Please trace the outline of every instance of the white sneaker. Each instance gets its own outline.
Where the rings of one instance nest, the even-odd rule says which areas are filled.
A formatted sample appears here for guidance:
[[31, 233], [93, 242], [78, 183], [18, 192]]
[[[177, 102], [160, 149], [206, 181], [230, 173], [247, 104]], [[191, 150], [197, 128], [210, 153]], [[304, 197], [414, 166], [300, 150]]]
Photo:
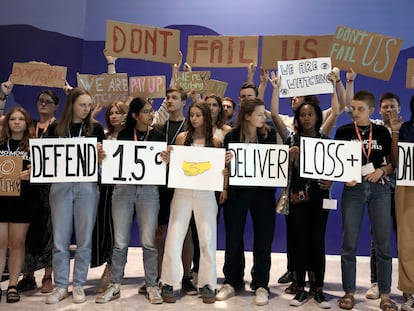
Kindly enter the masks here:
[[223, 301], [235, 296], [235, 289], [229, 284], [224, 284], [216, 295], [216, 300], [221, 301]]
[[64, 288], [55, 287], [50, 295], [47, 296], [45, 303], [48, 304], [55, 304], [68, 297], [68, 290]]
[[372, 283], [370, 288], [367, 290], [366, 295], [365, 295], [367, 299], [379, 299], [380, 297], [379, 292], [378, 283], [374, 282], [376, 283]]
[[147, 287], [147, 298], [151, 304], [161, 304], [163, 303], [163, 299], [162, 298], [158, 287], [154, 287], [150, 286], [152, 287]]
[[268, 300], [269, 294], [268, 292], [265, 288], [261, 287], [260, 287], [256, 290], [255, 295], [255, 305], [259, 306], [263, 306], [268, 304]]
[[84, 290], [82, 286], [74, 286], [72, 290], [72, 302], [78, 304], [82, 303], [86, 301], [86, 296]]
[[401, 306], [401, 310], [404, 311], [413, 311], [414, 309], [414, 295], [412, 295], [408, 297], [407, 301], [403, 304]]
[[113, 284], [115, 283], [110, 283], [106, 290], [101, 294], [96, 297], [95, 302], [98, 303], [106, 303], [113, 300], [120, 298], [120, 285], [119, 283]]

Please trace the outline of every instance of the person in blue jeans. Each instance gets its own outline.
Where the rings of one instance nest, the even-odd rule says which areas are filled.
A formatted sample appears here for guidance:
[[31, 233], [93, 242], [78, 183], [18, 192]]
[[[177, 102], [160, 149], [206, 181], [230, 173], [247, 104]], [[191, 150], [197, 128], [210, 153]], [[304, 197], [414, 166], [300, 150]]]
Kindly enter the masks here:
[[[135, 210], [143, 251], [143, 257], [145, 277], [146, 292], [148, 300], [153, 304], [159, 304], [163, 302], [157, 283], [158, 269], [157, 271], [158, 254], [156, 243], [156, 231], [158, 224], [158, 214], [160, 208], [158, 186], [154, 185], [143, 185], [119, 184], [114, 187], [112, 198], [112, 214], [114, 234], [114, 245], [112, 251], [112, 262], [109, 280], [111, 281], [105, 291], [97, 296], [96, 303], [106, 303], [120, 297], [120, 284], [123, 278], [130, 238], [131, 227]], [[142, 141], [165, 141], [165, 137], [163, 133], [156, 129], [150, 126], [153, 120], [154, 115], [154, 111], [150, 103], [144, 99], [139, 97], [133, 99], [130, 104], [128, 114], [126, 120], [125, 129], [118, 134], [117, 140]]]
[[356, 253], [365, 206], [367, 207], [372, 230], [372, 236], [376, 247], [377, 255], [376, 259], [377, 263], [378, 284], [380, 295], [380, 309], [389, 311], [397, 309], [395, 304], [389, 297], [391, 282], [392, 258], [390, 248], [390, 223], [389, 219], [391, 194], [390, 184], [384, 177], [391, 173], [386, 165], [390, 162], [391, 138], [389, 131], [384, 126], [373, 124], [369, 119], [375, 109], [375, 98], [373, 94], [367, 91], [359, 91], [354, 95], [351, 106], [352, 110], [353, 122], [340, 127], [336, 132], [335, 139], [361, 142], [362, 162], [362, 183], [352, 181], [345, 183], [341, 200], [343, 233], [341, 255], [342, 283], [345, 294], [338, 302], [340, 308], [349, 310], [353, 308], [355, 303], [354, 296], [356, 284]]
[[[91, 256], [92, 234], [95, 222], [99, 194], [97, 182], [60, 182], [52, 183], [49, 195], [54, 241], [54, 246], [52, 263], [55, 280], [55, 287], [52, 293], [47, 297], [46, 304], [54, 304], [68, 297], [69, 276], [70, 268], [70, 256], [69, 249], [73, 228], [75, 231], [77, 249], [76, 247], [72, 289], [73, 303], [82, 303], [86, 301], [86, 296], [82, 286], [86, 283]], [[104, 139], [104, 131], [101, 125], [92, 119], [91, 115], [92, 99], [88, 92], [79, 88], [73, 88], [68, 93], [64, 109], [61, 118], [58, 122], [50, 124], [47, 137], [77, 138], [82, 137], [96, 137], [99, 143]]]

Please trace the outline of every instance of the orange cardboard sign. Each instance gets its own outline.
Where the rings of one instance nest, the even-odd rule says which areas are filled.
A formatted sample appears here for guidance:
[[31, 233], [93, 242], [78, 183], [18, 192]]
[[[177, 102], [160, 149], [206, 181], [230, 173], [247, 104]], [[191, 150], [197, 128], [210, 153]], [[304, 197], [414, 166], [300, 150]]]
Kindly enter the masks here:
[[106, 74], [95, 75], [89, 74], [81, 74], [77, 73], [77, 79], [78, 87], [84, 88], [89, 92], [92, 97], [93, 102], [96, 104], [101, 104], [102, 106], [106, 106], [112, 102], [116, 100], [125, 101], [128, 96], [128, 78], [126, 73]]
[[186, 91], [193, 91], [200, 92], [204, 90], [206, 82], [210, 77], [212, 72], [208, 71], [194, 71], [190, 72], [184, 71], [182, 72], [178, 72], [174, 73], [174, 78], [175, 86], [177, 87], [181, 87]]
[[384, 80], [389, 80], [398, 57], [403, 40], [397, 38], [389, 37], [383, 35], [350, 28], [342, 26], [338, 26], [329, 50], [329, 57], [331, 55], [332, 65], [347, 71], [351, 66], [355, 72], [368, 76]]
[[246, 67], [251, 63], [257, 65], [258, 55], [258, 36], [188, 36], [188, 48], [186, 60], [192, 67]]
[[297, 60], [302, 59], [325, 57], [329, 55], [329, 47], [334, 35], [307, 36], [295, 35], [273, 35], [271, 36], [263, 36], [262, 43], [262, 67], [268, 69], [273, 69], [277, 68], [277, 61]]
[[18, 156], [10, 156], [0, 155], [0, 196], [19, 196], [21, 187], [21, 181], [18, 177], [18, 174], [22, 171], [23, 161], [22, 157]]
[[166, 76], [137, 76], [135, 77], [129, 77], [129, 90], [130, 96], [135, 97], [143, 97], [160, 98], [164, 98], [166, 93]]
[[414, 58], [410, 58], [408, 59], [407, 60], [407, 66], [406, 83], [406, 88], [414, 89]]
[[106, 43], [105, 47], [109, 55], [126, 58], [141, 59], [173, 64], [179, 62], [180, 38], [180, 31], [175, 29], [159, 28], [135, 24], [125, 23], [116, 21], [108, 20], [106, 30]]
[[47, 64], [35, 62], [19, 63], [13, 63], [12, 74], [10, 80], [15, 84], [37, 86], [50, 87], [63, 88], [66, 80], [67, 68], [62, 66], [52, 66]]
[[213, 93], [221, 97], [224, 97], [228, 83], [227, 82], [219, 81], [220, 80], [208, 79], [210, 80], [206, 80], [206, 83], [205, 88], [203, 92], [204, 95], [207, 95]]

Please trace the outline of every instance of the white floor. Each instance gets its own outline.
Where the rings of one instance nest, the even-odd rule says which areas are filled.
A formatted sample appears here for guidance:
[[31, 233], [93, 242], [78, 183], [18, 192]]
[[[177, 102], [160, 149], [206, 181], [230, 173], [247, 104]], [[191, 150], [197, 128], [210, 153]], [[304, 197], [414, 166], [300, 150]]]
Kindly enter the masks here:
[[[3, 294], [0, 310], [113, 310], [168, 310], [193, 311], [197, 307], [197, 311], [217, 309], [226, 310], [295, 310], [299, 311], [310, 310], [320, 310], [311, 299], [304, 305], [300, 307], [289, 307], [289, 300], [293, 297], [284, 293], [285, 285], [277, 284], [277, 279], [286, 269], [286, 254], [272, 253], [272, 265], [270, 287], [271, 294], [268, 306], [258, 307], [253, 304], [254, 296], [249, 287], [252, 258], [251, 253], [246, 252], [246, 290], [235, 297], [223, 302], [216, 302], [211, 305], [204, 304], [197, 296], [183, 296], [174, 304], [151, 305], [146, 299], [144, 295], [137, 295], [138, 288], [144, 283], [143, 274], [142, 253], [140, 248], [130, 248], [129, 252], [124, 281], [121, 290], [121, 298], [103, 305], [95, 303], [95, 287], [98, 282], [104, 266], [89, 270], [88, 282], [85, 288], [88, 296], [87, 302], [80, 305], [72, 304], [70, 297], [55, 305], [44, 305], [45, 295], [37, 291], [33, 291], [21, 294], [21, 302], [7, 305], [4, 293], [8, 282], [1, 283]], [[368, 257], [358, 257], [356, 304], [354, 310], [379, 310], [379, 300], [366, 300], [364, 296], [366, 290], [369, 286], [369, 280], [370, 270]], [[337, 305], [338, 298], [343, 295], [341, 284], [340, 259], [338, 256], [327, 256], [327, 264], [325, 282], [325, 290], [333, 310], [341, 310]], [[393, 259], [392, 299], [399, 305], [403, 302], [401, 294], [397, 288], [398, 274], [397, 260]], [[220, 285], [223, 281], [222, 268], [225, 254], [221, 251], [217, 251], [217, 260], [218, 282]], [[36, 278], [39, 286], [43, 271], [37, 271]]]

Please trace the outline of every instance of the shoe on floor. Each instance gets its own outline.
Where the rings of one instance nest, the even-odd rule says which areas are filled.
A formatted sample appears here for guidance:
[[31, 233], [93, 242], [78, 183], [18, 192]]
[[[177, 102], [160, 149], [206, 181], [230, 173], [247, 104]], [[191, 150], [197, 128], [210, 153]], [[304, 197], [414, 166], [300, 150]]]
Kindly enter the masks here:
[[45, 303], [48, 304], [55, 304], [68, 297], [68, 290], [64, 288], [55, 287], [51, 294], [47, 296]]
[[295, 295], [298, 291], [297, 283], [298, 282], [294, 281], [286, 288], [285, 288], [284, 292], [287, 294], [290, 294]]
[[42, 280], [41, 294], [42, 293], [51, 293], [53, 291], [54, 287], [53, 281], [52, 280], [52, 276], [50, 275], [48, 276], [44, 276]]
[[379, 293], [378, 283], [374, 282], [375, 283], [372, 283], [370, 288], [367, 291], [365, 297], [368, 299], [379, 299], [380, 296]]
[[17, 284], [17, 289], [20, 293], [21, 292], [37, 289], [37, 285], [34, 277], [25, 275]]
[[182, 281], [182, 292], [187, 295], [197, 295], [198, 293], [197, 288], [193, 285], [192, 280], [191, 278], [183, 278]]
[[72, 290], [72, 302], [76, 304], [84, 303], [86, 300], [86, 296], [84, 290], [82, 286], [75, 286]]
[[307, 293], [303, 290], [298, 290], [295, 296], [290, 302], [290, 306], [300, 306], [304, 304], [307, 300]]
[[176, 298], [173, 286], [167, 284], [163, 284], [161, 290], [161, 295], [164, 302], [170, 303], [174, 303], [176, 302]]
[[223, 301], [235, 296], [235, 291], [234, 287], [229, 284], [224, 284], [220, 289], [216, 295], [216, 300], [221, 301]]
[[161, 304], [163, 303], [163, 299], [160, 293], [160, 291], [158, 287], [154, 286], [150, 286], [146, 288], [146, 294], [147, 298], [151, 304]]
[[269, 293], [265, 288], [261, 287], [260, 287], [256, 290], [255, 295], [255, 305], [259, 306], [263, 306], [268, 304], [268, 301]]
[[293, 275], [291, 271], [287, 271], [278, 279], [278, 283], [281, 284], [285, 284], [289, 283], [293, 281]]
[[143, 286], [142, 284], [141, 288], [140, 286], [138, 292], [140, 294], [146, 295], [147, 293], [147, 288], [145, 283]]
[[113, 300], [120, 298], [120, 284], [118, 284], [110, 283], [105, 291], [97, 296], [95, 300], [96, 303], [106, 303]]
[[99, 284], [96, 289], [96, 292], [97, 294], [102, 293], [108, 288], [110, 281], [110, 274], [111, 266], [108, 264], [106, 264], [105, 269], [101, 277]]
[[331, 307], [330, 303], [327, 300], [325, 296], [322, 291], [316, 291], [314, 294], [313, 299], [314, 297], [314, 301], [320, 308], [325, 309], [330, 309]]
[[410, 295], [407, 300], [406, 302], [401, 305], [401, 310], [404, 311], [413, 311], [414, 309], [414, 295]]
[[206, 285], [198, 290], [201, 296], [203, 303], [205, 303], [210, 304], [215, 302], [216, 298], [216, 291], [210, 288], [209, 285]]

